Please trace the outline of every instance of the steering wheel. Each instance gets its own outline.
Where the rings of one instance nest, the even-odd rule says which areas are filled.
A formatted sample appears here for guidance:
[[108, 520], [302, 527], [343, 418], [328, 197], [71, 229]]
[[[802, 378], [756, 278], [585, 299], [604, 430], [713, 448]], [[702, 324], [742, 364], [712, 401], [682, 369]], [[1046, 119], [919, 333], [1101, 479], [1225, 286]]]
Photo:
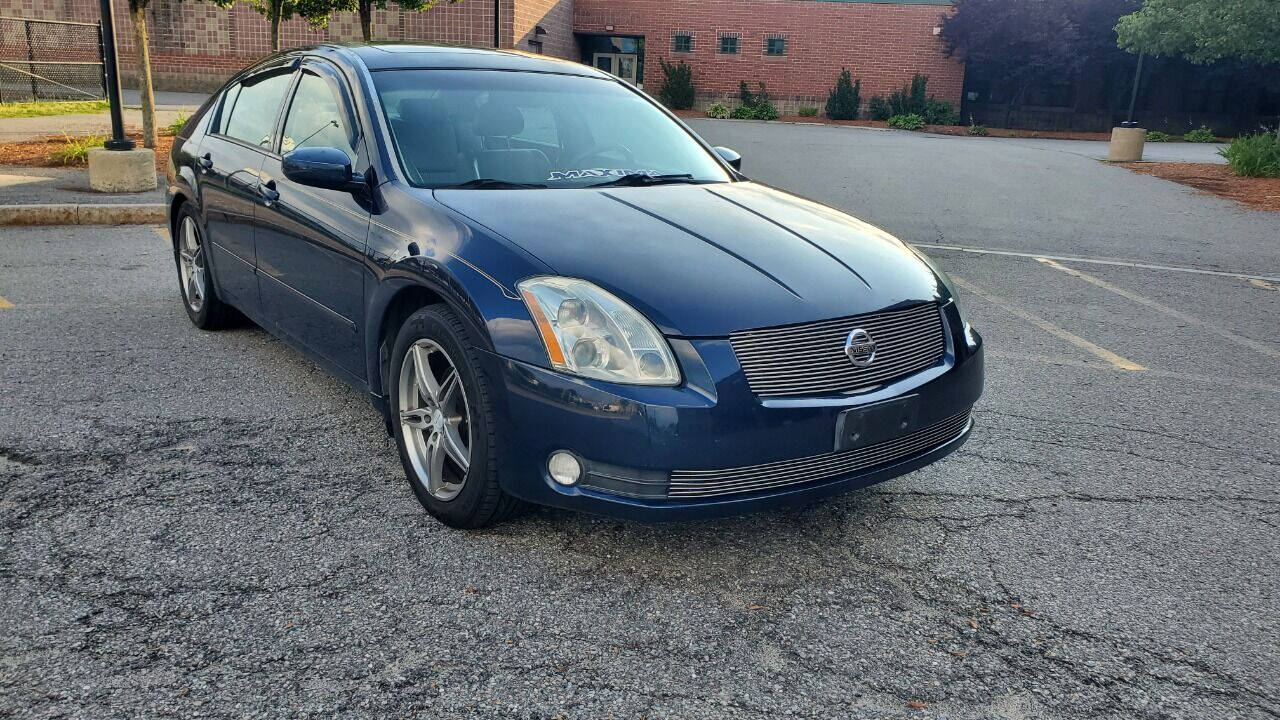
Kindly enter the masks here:
[[634, 155], [630, 149], [618, 143], [601, 143], [576, 156], [571, 160], [565, 163], [565, 167], [572, 168], [580, 167], [583, 161], [601, 156], [606, 153], [615, 151], [623, 155], [624, 161], [629, 164], [634, 164], [635, 160]]

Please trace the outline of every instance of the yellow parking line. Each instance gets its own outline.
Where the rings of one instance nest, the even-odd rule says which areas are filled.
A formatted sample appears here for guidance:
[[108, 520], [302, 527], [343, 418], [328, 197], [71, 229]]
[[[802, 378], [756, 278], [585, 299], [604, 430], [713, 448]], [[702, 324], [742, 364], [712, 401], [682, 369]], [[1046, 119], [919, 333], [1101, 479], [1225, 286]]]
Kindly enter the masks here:
[[1237, 344], [1251, 349], [1269, 357], [1280, 359], [1280, 350], [1223, 329], [1214, 324], [1189, 315], [1123, 288], [1114, 285], [1087, 273], [1061, 265], [1053, 260], [1041, 257], [1038, 261], [1050, 267], [1121, 296], [1134, 302], [1175, 318], [1185, 323], [1197, 326], [1210, 333]]
[[1038, 327], [1046, 332], [1088, 352], [1110, 364], [1117, 369], [1127, 371], [1145, 371], [1145, 367], [1105, 349], [1054, 324], [1044, 318], [1019, 308], [1009, 301], [980, 289], [959, 277], [952, 275], [952, 279], [956, 284], [982, 298], [994, 305]]
[[14, 304], [9, 301], [4, 297], [0, 295], [0, 309], [10, 309], [15, 307]]

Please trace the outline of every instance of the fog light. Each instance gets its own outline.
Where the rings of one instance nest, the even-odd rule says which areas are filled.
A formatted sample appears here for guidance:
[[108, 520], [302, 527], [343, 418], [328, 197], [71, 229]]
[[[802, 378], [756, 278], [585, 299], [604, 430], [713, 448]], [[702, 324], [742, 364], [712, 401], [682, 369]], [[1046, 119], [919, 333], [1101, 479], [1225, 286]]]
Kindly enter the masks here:
[[557, 451], [551, 455], [548, 464], [548, 471], [553, 480], [561, 485], [572, 486], [580, 480], [582, 471], [579, 461], [570, 453], [563, 451]]

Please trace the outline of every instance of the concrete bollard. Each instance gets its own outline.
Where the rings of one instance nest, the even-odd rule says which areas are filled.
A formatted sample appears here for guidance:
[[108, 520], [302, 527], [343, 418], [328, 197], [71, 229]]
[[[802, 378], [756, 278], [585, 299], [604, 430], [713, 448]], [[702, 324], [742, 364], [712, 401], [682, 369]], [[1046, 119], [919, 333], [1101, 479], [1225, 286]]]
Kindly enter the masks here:
[[1146, 130], [1142, 128], [1115, 127], [1113, 131], [1108, 150], [1108, 162], [1134, 162], [1142, 160], [1144, 150]]
[[142, 148], [131, 150], [109, 150], [102, 148], [88, 150], [88, 161], [90, 185], [93, 190], [107, 193], [140, 192], [152, 190], [157, 187], [154, 150]]

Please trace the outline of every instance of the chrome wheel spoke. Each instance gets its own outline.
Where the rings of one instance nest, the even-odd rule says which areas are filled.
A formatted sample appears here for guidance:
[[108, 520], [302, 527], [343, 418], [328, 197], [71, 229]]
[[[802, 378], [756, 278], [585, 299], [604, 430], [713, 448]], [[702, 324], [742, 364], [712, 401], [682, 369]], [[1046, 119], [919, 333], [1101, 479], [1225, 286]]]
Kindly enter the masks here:
[[442, 409], [451, 407], [451, 404], [456, 401], [456, 397], [460, 384], [459, 378], [456, 369], [451, 368], [449, 373], [443, 382], [439, 386], [437, 399], [439, 405]]
[[433, 493], [438, 493], [444, 488], [444, 463], [447, 453], [443, 445], [443, 433], [436, 432], [429, 436], [426, 443], [427, 465], [427, 489]]
[[418, 389], [423, 399], [427, 400], [434, 404], [439, 404], [440, 387], [433, 375], [430, 366], [429, 359], [430, 351], [418, 343], [412, 346], [413, 367]]
[[189, 217], [184, 217], [180, 229], [178, 255], [182, 287], [186, 302], [192, 311], [199, 312], [206, 294], [206, 281], [202, 247], [194, 221]]
[[459, 418], [456, 425], [454, 421], [446, 421], [444, 433], [444, 447], [448, 455], [465, 474], [469, 467], [469, 451], [463, 442], [459, 429], [461, 419]]

